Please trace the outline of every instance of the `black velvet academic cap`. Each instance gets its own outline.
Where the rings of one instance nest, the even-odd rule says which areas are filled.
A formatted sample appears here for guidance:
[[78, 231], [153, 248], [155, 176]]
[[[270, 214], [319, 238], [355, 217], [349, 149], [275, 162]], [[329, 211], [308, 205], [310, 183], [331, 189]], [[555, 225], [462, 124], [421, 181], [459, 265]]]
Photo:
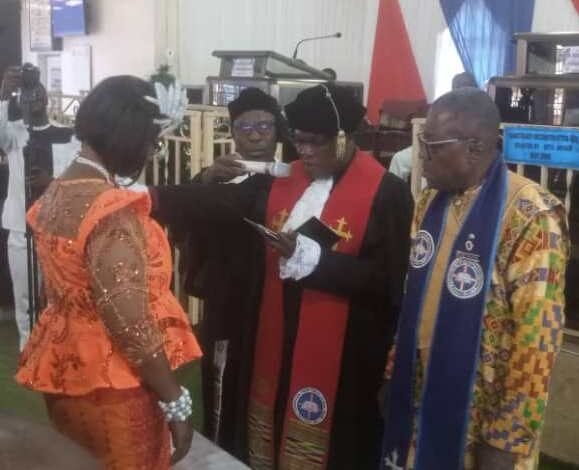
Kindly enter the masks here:
[[255, 110], [262, 110], [273, 114], [276, 120], [281, 116], [281, 111], [276, 99], [257, 88], [251, 87], [243, 90], [235, 100], [229, 103], [228, 107], [230, 118], [232, 122], [245, 112]]
[[[303, 131], [330, 136], [336, 136], [339, 132], [335, 109], [332, 103], [332, 99], [338, 112], [341, 129], [350, 135], [357, 129], [366, 113], [366, 109], [355, 97], [351, 89], [328, 83], [301, 91], [294, 101], [285, 107], [286, 115], [290, 128]], [[327, 96], [329, 91], [331, 99]]]

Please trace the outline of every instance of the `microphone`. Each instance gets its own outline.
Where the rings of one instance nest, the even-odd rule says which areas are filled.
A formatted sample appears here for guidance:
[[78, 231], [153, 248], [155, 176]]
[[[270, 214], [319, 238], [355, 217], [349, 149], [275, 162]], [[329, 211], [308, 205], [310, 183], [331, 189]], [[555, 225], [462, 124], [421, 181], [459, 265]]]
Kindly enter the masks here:
[[337, 33], [329, 35], [320, 36], [302, 39], [297, 43], [293, 53], [293, 59], [297, 59], [298, 50], [301, 44], [305, 42], [316, 40], [326, 39], [333, 38], [339, 38], [343, 37], [341, 32], [337, 32]]
[[245, 168], [249, 172], [253, 173], [268, 174], [278, 178], [283, 178], [291, 176], [291, 165], [280, 162], [262, 162], [258, 161], [238, 160]]

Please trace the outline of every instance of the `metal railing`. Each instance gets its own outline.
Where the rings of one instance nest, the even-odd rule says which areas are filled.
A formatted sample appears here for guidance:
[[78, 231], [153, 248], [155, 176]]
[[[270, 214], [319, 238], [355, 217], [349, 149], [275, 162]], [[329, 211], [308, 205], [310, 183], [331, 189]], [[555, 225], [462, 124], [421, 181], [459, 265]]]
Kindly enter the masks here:
[[48, 94], [48, 115], [51, 120], [63, 125], [69, 126], [73, 126], [76, 113], [84, 95], [68, 95], [60, 93], [52, 93], [54, 92]]
[[[172, 134], [163, 138], [164, 152], [159, 153], [150, 163], [144, 174], [144, 183], [148, 185], [179, 184], [188, 182], [205, 167], [210, 166], [215, 158], [234, 151], [234, 144], [230, 131], [228, 113], [225, 108], [193, 107], [187, 110], [183, 124]], [[197, 324], [202, 316], [202, 303], [198, 298], [188, 296], [182, 290], [182, 282], [180, 270], [181, 256], [179, 248], [172, 243], [173, 255], [173, 289], [176, 296], [186, 308], [193, 324]]]

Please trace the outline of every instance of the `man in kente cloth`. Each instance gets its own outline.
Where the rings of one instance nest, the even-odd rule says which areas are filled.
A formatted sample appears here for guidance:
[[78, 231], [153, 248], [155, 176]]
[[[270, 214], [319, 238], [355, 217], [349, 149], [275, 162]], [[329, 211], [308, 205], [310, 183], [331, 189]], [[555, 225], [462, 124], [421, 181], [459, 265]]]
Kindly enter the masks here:
[[562, 341], [565, 269], [568, 252], [568, 237], [564, 207], [558, 199], [532, 181], [508, 171], [498, 150], [500, 116], [496, 107], [485, 92], [466, 87], [443, 96], [433, 104], [419, 139], [424, 170], [429, 187], [417, 201], [412, 230], [412, 244], [406, 294], [399, 323], [392, 371], [390, 405], [386, 418], [382, 469], [456, 470], [519, 470], [536, 468], [552, 369]]
[[[183, 227], [187, 238], [182, 251], [185, 273], [185, 288], [188, 294], [204, 300], [203, 317], [199, 327], [199, 337], [204, 353], [202, 361], [202, 377], [204, 416], [204, 434], [224, 449], [239, 458], [247, 460], [247, 401], [252, 362], [242, 360], [253, 353], [253, 335], [246, 332], [255, 330], [260, 301], [264, 253], [264, 243], [240, 217], [235, 224], [222, 231], [209, 224], [185, 223]], [[193, 182], [206, 185], [224, 183], [263, 186], [254, 202], [253, 219], [264, 224], [267, 195], [273, 179], [271, 175], [247, 173], [239, 159], [273, 163], [278, 141], [284, 143], [289, 139], [287, 123], [276, 100], [259, 89], [249, 88], [242, 91], [237, 99], [228, 105], [236, 153], [221, 157], [193, 178]]]
[[[376, 399], [382, 380], [385, 355], [390, 346], [401, 299], [408, 259], [412, 198], [403, 181], [386, 172], [377, 161], [356, 149], [352, 135], [365, 115], [365, 109], [347, 89], [328, 84], [304, 90], [285, 110], [300, 159], [293, 163], [290, 178], [276, 178], [267, 192], [262, 219], [269, 229], [281, 233], [279, 242], [261, 243], [261, 251], [248, 269], [256, 281], [246, 296], [257, 295], [260, 301], [255, 307], [255, 321], [243, 327], [246, 343], [253, 346], [238, 359], [249, 386], [239, 400], [249, 400], [245, 425], [248, 431], [247, 460], [253, 469], [374, 469], [378, 466], [383, 425]], [[196, 188], [158, 188], [152, 191], [159, 220], [172, 221], [176, 214], [197, 216], [199, 211], [188, 197]], [[331, 246], [294, 232], [314, 216], [340, 236], [339, 241]], [[234, 308], [229, 314], [233, 322], [238, 312]], [[235, 200], [227, 198], [229, 207]]]

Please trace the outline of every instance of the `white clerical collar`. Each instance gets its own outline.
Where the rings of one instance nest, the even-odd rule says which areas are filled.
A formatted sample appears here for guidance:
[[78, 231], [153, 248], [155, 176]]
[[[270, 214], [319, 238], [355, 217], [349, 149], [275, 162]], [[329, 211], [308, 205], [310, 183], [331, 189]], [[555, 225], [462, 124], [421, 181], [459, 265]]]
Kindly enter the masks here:
[[284, 232], [289, 232], [295, 230], [312, 217], [320, 218], [331, 192], [334, 183], [333, 178], [328, 178], [313, 180], [296, 203], [291, 212], [282, 230]]
[[52, 125], [49, 123], [46, 124], [41, 126], [33, 126], [30, 128], [34, 131], [43, 131], [48, 129]]

